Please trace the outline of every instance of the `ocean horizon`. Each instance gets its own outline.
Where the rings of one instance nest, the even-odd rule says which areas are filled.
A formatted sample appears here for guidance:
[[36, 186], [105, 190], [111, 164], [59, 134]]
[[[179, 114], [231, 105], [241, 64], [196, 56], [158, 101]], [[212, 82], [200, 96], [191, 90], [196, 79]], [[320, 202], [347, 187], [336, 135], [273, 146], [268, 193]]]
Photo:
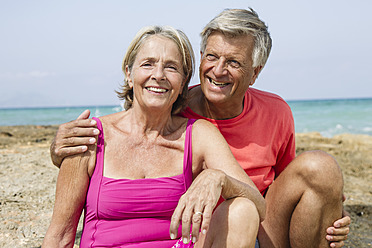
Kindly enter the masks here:
[[[296, 133], [318, 132], [325, 137], [332, 137], [335, 135], [344, 133], [372, 135], [372, 98], [359, 98], [354, 99], [332, 99], [310, 100], [288, 100], [287, 102], [292, 110], [295, 121], [295, 127]], [[124, 110], [121, 105], [110, 105], [108, 106], [74, 106], [52, 107], [9, 108], [0, 108], [0, 126], [31, 125], [56, 125], [76, 119], [85, 109], [91, 110], [91, 117], [98, 117]]]

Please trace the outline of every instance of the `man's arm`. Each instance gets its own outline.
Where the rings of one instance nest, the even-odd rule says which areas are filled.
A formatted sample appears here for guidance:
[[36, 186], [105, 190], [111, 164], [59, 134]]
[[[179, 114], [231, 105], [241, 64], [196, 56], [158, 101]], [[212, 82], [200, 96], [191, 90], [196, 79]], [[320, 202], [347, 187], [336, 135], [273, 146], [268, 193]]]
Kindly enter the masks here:
[[96, 120], [88, 119], [90, 115], [90, 110], [85, 110], [76, 120], [66, 123], [60, 125], [55, 137], [52, 142], [50, 149], [51, 159], [54, 165], [55, 165], [59, 168], [62, 162], [65, 157], [73, 155], [82, 153], [88, 150], [88, 146], [96, 143], [95, 136], [99, 134], [99, 131], [96, 127]]

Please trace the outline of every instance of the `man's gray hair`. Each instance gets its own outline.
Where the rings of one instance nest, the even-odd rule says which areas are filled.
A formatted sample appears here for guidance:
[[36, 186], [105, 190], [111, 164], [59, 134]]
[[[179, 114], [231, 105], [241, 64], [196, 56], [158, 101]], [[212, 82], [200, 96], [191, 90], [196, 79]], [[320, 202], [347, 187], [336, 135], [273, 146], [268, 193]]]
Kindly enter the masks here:
[[251, 7], [249, 10], [241, 9], [226, 9], [208, 23], [201, 33], [201, 52], [204, 53], [209, 35], [214, 32], [219, 32], [228, 37], [234, 37], [249, 34], [253, 36], [255, 44], [252, 55], [253, 68], [260, 66], [264, 67], [271, 51], [272, 41], [267, 27], [263, 21], [259, 19], [258, 15]]

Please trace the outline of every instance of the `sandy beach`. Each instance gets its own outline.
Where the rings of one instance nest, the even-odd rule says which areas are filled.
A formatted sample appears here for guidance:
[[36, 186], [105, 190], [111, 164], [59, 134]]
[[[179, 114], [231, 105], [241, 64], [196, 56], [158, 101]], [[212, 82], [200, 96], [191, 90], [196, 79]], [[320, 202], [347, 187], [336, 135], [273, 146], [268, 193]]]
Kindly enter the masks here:
[[[58, 126], [0, 126], [0, 247], [40, 247], [51, 217], [54, 200], [55, 187], [58, 169], [52, 165], [49, 155], [49, 146]], [[372, 247], [372, 136], [344, 134], [330, 138], [326, 138], [317, 133], [308, 133], [304, 134], [296, 134], [297, 154], [308, 150], [319, 149], [334, 155], [343, 171], [345, 186], [345, 194], [347, 198], [345, 202], [345, 208], [350, 214], [352, 219], [351, 232], [345, 247]], [[81, 231], [81, 225], [79, 225], [78, 236]], [[75, 242], [78, 244], [79, 236]]]

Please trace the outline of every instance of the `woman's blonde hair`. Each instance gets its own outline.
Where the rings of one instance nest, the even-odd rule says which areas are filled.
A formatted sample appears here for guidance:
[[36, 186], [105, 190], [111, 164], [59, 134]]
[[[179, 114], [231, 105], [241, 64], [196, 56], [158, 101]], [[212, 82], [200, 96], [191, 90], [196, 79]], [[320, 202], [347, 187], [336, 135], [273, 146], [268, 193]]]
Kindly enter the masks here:
[[122, 65], [122, 69], [124, 73], [124, 82], [119, 91], [116, 92], [119, 98], [124, 101], [124, 108], [127, 109], [131, 108], [133, 101], [133, 88], [129, 86], [126, 74], [126, 66], [131, 71], [137, 55], [142, 45], [150, 37], [156, 35], [168, 38], [176, 44], [182, 57], [182, 61], [184, 76], [184, 81], [185, 83], [183, 87], [182, 94], [179, 95], [172, 108], [172, 114], [177, 114], [187, 105], [188, 93], [188, 86], [191, 78], [194, 72], [194, 66], [195, 62], [194, 53], [190, 42], [186, 35], [182, 31], [169, 26], [149, 26], [141, 29], [136, 35], [130, 44], [124, 57]]

